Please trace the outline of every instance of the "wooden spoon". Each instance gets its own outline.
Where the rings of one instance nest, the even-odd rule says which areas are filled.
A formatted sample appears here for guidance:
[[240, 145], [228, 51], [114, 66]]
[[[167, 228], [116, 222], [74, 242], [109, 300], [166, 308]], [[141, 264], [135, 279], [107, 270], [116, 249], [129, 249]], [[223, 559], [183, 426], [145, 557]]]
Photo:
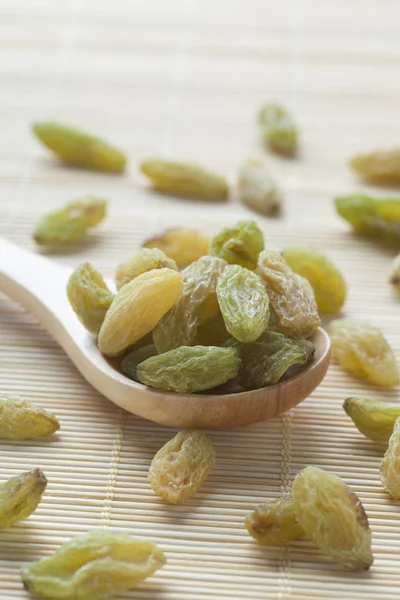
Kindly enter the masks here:
[[161, 392], [132, 381], [114, 369], [100, 353], [95, 340], [80, 323], [69, 304], [66, 294], [66, 284], [72, 269], [61, 266], [41, 256], [25, 251], [0, 237], [0, 289], [23, 306], [39, 320], [65, 351], [86, 380], [105, 396], [128, 411], [164, 425], [185, 428], [218, 429], [239, 426], [272, 418], [295, 406], [309, 396], [324, 378], [329, 364], [330, 352], [329, 337], [323, 329], [318, 330], [312, 340], [316, 347], [315, 357], [309, 366], [297, 376], [273, 386], [247, 392], [222, 395], [187, 395]]

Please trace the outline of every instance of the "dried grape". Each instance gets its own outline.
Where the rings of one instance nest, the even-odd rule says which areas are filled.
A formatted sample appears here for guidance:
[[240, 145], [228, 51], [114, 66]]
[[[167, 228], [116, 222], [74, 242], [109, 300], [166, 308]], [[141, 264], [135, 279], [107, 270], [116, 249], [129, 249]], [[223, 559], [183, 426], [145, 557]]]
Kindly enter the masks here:
[[333, 263], [326, 255], [311, 247], [288, 247], [281, 252], [289, 266], [294, 272], [308, 280], [314, 291], [316, 303], [319, 311], [328, 314], [333, 314], [339, 311], [343, 305], [346, 297], [346, 284], [343, 277]]
[[157, 351], [154, 344], [149, 344], [138, 349], [128, 354], [123, 360], [121, 365], [123, 373], [128, 377], [134, 381], [138, 381], [137, 372], [137, 366], [142, 362], [153, 356], [157, 356]]
[[169, 268], [174, 270], [178, 270], [176, 262], [170, 258], [161, 250], [157, 248], [143, 248], [140, 252], [133, 257], [129, 262], [118, 264], [115, 275], [117, 290], [121, 289], [121, 287], [136, 277], [153, 269]]
[[384, 487], [396, 500], [400, 500], [400, 417], [398, 417], [395, 422], [393, 432], [390, 438], [388, 447], [380, 466], [380, 474], [382, 483]]
[[239, 341], [248, 342], [256, 340], [267, 327], [269, 316], [269, 299], [259, 277], [254, 273], [238, 265], [228, 265], [224, 270], [218, 281], [217, 288], [217, 296], [222, 315], [228, 332]]
[[400, 253], [393, 261], [389, 276], [389, 281], [396, 289], [400, 291]]
[[98, 198], [88, 197], [68, 203], [65, 207], [41, 217], [34, 230], [33, 237], [37, 244], [44, 245], [55, 245], [72, 243], [81, 240], [85, 235], [89, 228], [94, 227], [102, 221], [105, 216], [107, 201]]
[[112, 303], [114, 295], [107, 287], [101, 274], [88, 263], [83, 263], [77, 267], [68, 280], [67, 289], [67, 293], [70, 304], [80, 320], [87, 330], [94, 334], [98, 334], [106, 314]]
[[145, 360], [137, 366], [137, 375], [140, 382], [151, 387], [167, 391], [182, 393], [192, 393], [213, 388], [237, 376], [240, 362], [236, 350], [232, 348], [224, 348], [212, 346], [183, 346]]
[[183, 293], [177, 302], [171, 309], [160, 321], [154, 330], [153, 337], [157, 350], [160, 353], [182, 346], [190, 346], [196, 343], [198, 327], [217, 315], [219, 311], [216, 289], [218, 279], [226, 265], [225, 260], [205, 255], [190, 265], [182, 272], [183, 284]]
[[185, 228], [170, 228], [162, 233], [151, 238], [142, 245], [147, 248], [158, 248], [163, 251], [169, 257], [174, 260], [179, 268], [184, 268], [201, 257], [208, 254], [209, 238], [199, 231]]
[[149, 480], [154, 492], [167, 501], [174, 504], [183, 503], [192, 497], [204, 483], [215, 462], [215, 452], [212, 443], [206, 435], [197, 431], [181, 431], [158, 451], [153, 460], [149, 472]]
[[286, 108], [278, 104], [270, 103], [263, 106], [259, 112], [258, 119], [261, 135], [271, 150], [277, 153], [290, 156], [295, 154], [297, 150], [298, 138], [298, 134], [297, 127], [292, 116]]
[[265, 250], [259, 256], [257, 272], [264, 284], [270, 300], [270, 305], [274, 312], [278, 328], [284, 334], [294, 338], [307, 338], [313, 335], [320, 325], [320, 320], [313, 290], [309, 282], [303, 277], [293, 272], [282, 256], [278, 252], [271, 250]]
[[231, 337], [226, 328], [224, 320], [220, 312], [218, 312], [216, 316], [206, 322], [198, 327], [195, 345], [214, 346], [218, 346], [223, 345], [225, 341]]
[[360, 194], [354, 194], [349, 196], [337, 198], [335, 202], [337, 213], [351, 224], [356, 233], [377, 239], [390, 244], [400, 244], [400, 198], [375, 198]]
[[52, 122], [42, 122], [34, 124], [33, 128], [33, 132], [42, 143], [56, 154], [61, 160], [70, 165], [95, 170], [107, 172], [120, 173], [125, 169], [126, 161], [125, 155], [119, 150], [113, 147], [106, 142], [99, 138], [71, 127]]
[[393, 432], [395, 422], [400, 415], [400, 405], [396, 405], [363, 397], [350, 397], [345, 400], [343, 407], [348, 416], [351, 418], [359, 431], [368, 438], [376, 442], [388, 442]]
[[371, 548], [371, 535], [367, 517], [361, 502], [354, 492], [350, 490], [340, 478], [317, 467], [308, 467], [297, 475], [293, 483], [293, 499], [298, 522], [310, 539], [338, 564], [353, 570], [366, 570], [371, 566], [373, 559]]
[[246, 390], [255, 389], [276, 384], [280, 380], [290, 367], [294, 365], [304, 365], [312, 358], [314, 351], [314, 347], [312, 343], [305, 340], [293, 340], [278, 332], [265, 331], [257, 341], [254, 342], [232, 345], [237, 348], [239, 357], [241, 361], [241, 365], [239, 373], [239, 382]]
[[38, 469], [35, 469], [11, 478], [0, 485], [0, 529], [8, 528], [21, 521], [29, 517], [36, 509], [47, 486], [47, 481], [42, 471]]
[[272, 216], [279, 214], [282, 203], [282, 195], [276, 184], [270, 175], [267, 166], [261, 161], [257, 159], [249, 159], [242, 167], [239, 172], [238, 181], [238, 194], [241, 201], [246, 205], [260, 213], [265, 215]]
[[260, 505], [245, 518], [245, 526], [251, 536], [262, 545], [273, 546], [284, 544], [304, 536], [304, 531], [298, 521], [293, 501], [290, 499], [280, 499], [276, 501], [270, 501]]
[[400, 147], [386, 150], [378, 150], [367, 153], [361, 153], [353, 157], [350, 161], [350, 165], [356, 173], [367, 182], [381, 184], [400, 185]]
[[395, 386], [399, 380], [398, 365], [394, 354], [381, 331], [365, 322], [348, 319], [340, 319], [331, 322], [328, 329], [331, 339], [333, 357], [337, 359], [343, 368], [357, 377], [375, 385], [388, 387]]
[[100, 351], [107, 356], [115, 356], [120, 354], [126, 349], [154, 329], [161, 318], [175, 303], [181, 295], [183, 288], [182, 275], [173, 269], [164, 268], [150, 271], [140, 275], [122, 287], [116, 295], [107, 313], [99, 334], [98, 343]]
[[144, 174], [151, 179], [154, 187], [158, 190], [165, 193], [186, 197], [192, 197], [210, 201], [221, 200], [226, 200], [228, 197], [228, 186], [225, 179], [195, 164], [171, 161], [160, 158], [149, 158], [141, 163], [141, 169]]
[[23, 440], [28, 439], [32, 439], [52, 434], [60, 429], [60, 425], [56, 417], [52, 414], [17, 396], [13, 396], [4, 393], [0, 393], [0, 439]]
[[114, 532], [104, 529], [90, 532], [76, 537], [64, 544], [52, 555], [24, 566], [21, 571], [22, 582], [27, 590], [43, 598], [70, 600], [105, 600], [129, 590], [164, 566], [166, 560], [163, 552], [156, 544], [145, 539], [135, 538], [128, 534]]
[[259, 255], [264, 247], [264, 240], [262, 232], [254, 221], [239, 221], [236, 225], [222, 229], [211, 241], [210, 246], [210, 254], [226, 260], [230, 264], [238, 264], [251, 270], [256, 268]]

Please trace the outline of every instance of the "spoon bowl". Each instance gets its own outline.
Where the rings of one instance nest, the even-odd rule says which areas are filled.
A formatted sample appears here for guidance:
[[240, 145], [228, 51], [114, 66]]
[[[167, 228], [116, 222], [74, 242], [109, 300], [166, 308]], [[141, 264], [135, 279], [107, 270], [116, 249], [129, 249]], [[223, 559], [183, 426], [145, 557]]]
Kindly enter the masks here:
[[276, 385], [255, 390], [224, 395], [202, 394], [178, 394], [159, 391], [131, 380], [113, 368], [98, 350], [95, 338], [90, 335], [79, 321], [69, 304], [66, 294], [66, 285], [72, 269], [61, 266], [41, 256], [26, 251], [0, 237], [0, 289], [20, 304], [38, 319], [64, 350], [87, 381], [103, 395], [127, 411], [164, 425], [183, 428], [216, 429], [230, 428], [270, 419], [294, 407], [310, 395], [323, 379], [329, 366], [330, 352], [330, 341], [325, 331], [320, 328], [312, 338], [316, 348], [314, 358], [304, 370], [296, 376]]

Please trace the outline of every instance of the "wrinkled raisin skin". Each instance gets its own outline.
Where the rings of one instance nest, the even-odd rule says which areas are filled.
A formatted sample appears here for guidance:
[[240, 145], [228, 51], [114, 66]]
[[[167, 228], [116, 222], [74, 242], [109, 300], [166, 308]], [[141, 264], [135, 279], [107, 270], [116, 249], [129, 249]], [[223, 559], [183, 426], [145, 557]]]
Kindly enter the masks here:
[[340, 478], [317, 467], [308, 467], [297, 475], [293, 483], [293, 499], [298, 521], [308, 537], [329, 556], [339, 564], [353, 570], [366, 570], [371, 566], [373, 559], [371, 548], [371, 534], [366, 514], [362, 505], [355, 493], [350, 490]]
[[158, 451], [152, 462], [149, 473], [149, 480], [154, 492], [169, 502], [175, 504], [186, 502], [198, 491], [205, 481], [215, 462], [215, 451], [211, 442], [205, 434], [197, 431], [181, 431]]
[[222, 348], [214, 346], [183, 346], [145, 360], [137, 366], [137, 375], [140, 382], [148, 386], [167, 391], [179, 393], [193, 393], [213, 388], [234, 378], [238, 375], [240, 362], [235, 348]]

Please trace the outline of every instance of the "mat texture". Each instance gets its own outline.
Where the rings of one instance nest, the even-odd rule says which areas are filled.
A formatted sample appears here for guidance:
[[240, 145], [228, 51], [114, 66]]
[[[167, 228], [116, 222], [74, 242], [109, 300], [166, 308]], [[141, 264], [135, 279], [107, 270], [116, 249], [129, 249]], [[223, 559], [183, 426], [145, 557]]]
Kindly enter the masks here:
[[[309, 243], [328, 253], [345, 275], [350, 290], [343, 314], [366, 319], [382, 329], [395, 350], [400, 353], [399, 298], [386, 282], [393, 253], [351, 235], [332, 209], [334, 195], [365, 189], [346, 168], [346, 158], [356, 150], [398, 144], [400, 129], [398, 110], [400, 95], [399, 3], [393, 0], [354, 2], [345, 1], [291, 0], [202, 0], [82, 0], [59, 2], [48, 0], [1, 0], [0, 17], [0, 234], [28, 249], [35, 250], [30, 233], [39, 215], [87, 192], [110, 199], [110, 217], [86, 241], [67, 253], [51, 254], [52, 260], [73, 266], [87, 259], [110, 277], [117, 263], [133, 254], [145, 238], [168, 225], [191, 225], [212, 233], [224, 224], [252, 216], [234, 197], [229, 204], [207, 206], [154, 195], [137, 171], [137, 164], [145, 155], [160, 154], [197, 161], [226, 174], [233, 184], [237, 167], [248, 155], [265, 155], [285, 194], [285, 213], [279, 220], [258, 219], [271, 247]], [[111, 526], [153, 539], [165, 550], [169, 564], [151, 579], [120, 599], [183, 600], [239, 599], [258, 600], [329, 598], [352, 600], [399, 598], [400, 580], [400, 507], [381, 490], [378, 468], [383, 449], [362, 438], [342, 409], [344, 398], [357, 394], [398, 401], [398, 389], [383, 391], [363, 385], [332, 364], [324, 382], [313, 395], [290, 413], [268, 422], [231, 431], [209, 432], [217, 452], [217, 464], [203, 489], [183, 507], [168, 506], [152, 492], [146, 476], [153, 455], [175, 432], [120, 410], [90, 387], [39, 323], [0, 292], [0, 389], [20, 394], [57, 413], [63, 427], [52, 439], [0, 444], [0, 481], [31, 467], [41, 467], [50, 481], [41, 505], [30, 519], [0, 534], [0, 600], [28, 600], [19, 578], [20, 564], [46, 555], [72, 536], [93, 528]], [[288, 490], [297, 471], [310, 463], [339, 474], [359, 495], [370, 518], [375, 563], [367, 574], [346, 573], [304, 540], [278, 549], [263, 549], [249, 538], [243, 526], [244, 516], [258, 503]], [[130, 166], [125, 176], [104, 176], [58, 166], [29, 134], [32, 121], [50, 118], [72, 123], [103, 135], [128, 151]], [[262, 149], [253, 121], [259, 104], [269, 98], [279, 98], [293, 109], [302, 127], [301, 157], [294, 161], [275, 158]]]

